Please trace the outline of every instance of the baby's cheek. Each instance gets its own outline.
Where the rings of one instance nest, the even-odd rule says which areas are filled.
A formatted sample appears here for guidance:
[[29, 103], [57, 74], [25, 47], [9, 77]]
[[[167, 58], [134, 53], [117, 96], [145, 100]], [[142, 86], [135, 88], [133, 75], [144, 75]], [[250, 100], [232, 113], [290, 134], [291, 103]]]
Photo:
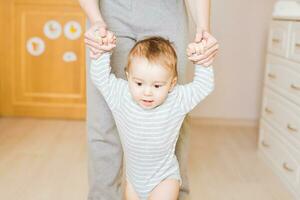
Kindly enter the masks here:
[[140, 98], [140, 93], [138, 89], [137, 88], [133, 88], [132, 91], [133, 98], [137, 100]]
[[167, 90], [161, 90], [158, 95], [158, 99], [161, 103], [162, 102], [166, 99], [167, 95], [168, 95]]
[[135, 98], [136, 96], [136, 91], [135, 87], [131, 84], [129, 84], [129, 91], [132, 97]]

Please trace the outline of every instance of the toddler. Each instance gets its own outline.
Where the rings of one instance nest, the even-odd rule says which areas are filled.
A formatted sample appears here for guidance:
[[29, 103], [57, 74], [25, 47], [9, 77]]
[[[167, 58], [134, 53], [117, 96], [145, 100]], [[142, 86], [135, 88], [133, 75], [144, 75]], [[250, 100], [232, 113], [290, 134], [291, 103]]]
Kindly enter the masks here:
[[[113, 114], [119, 133], [124, 152], [124, 156], [126, 165], [126, 181], [125, 196], [127, 200], [177, 200], [179, 189], [181, 182], [178, 163], [175, 153], [175, 147], [179, 134], [179, 130], [186, 114], [190, 111], [214, 89], [213, 70], [211, 66], [207, 67], [195, 65], [195, 69], [193, 82], [185, 85], [177, 85], [177, 58], [176, 53], [170, 42], [164, 38], [155, 36], [137, 42], [131, 50], [128, 56], [128, 62], [125, 69], [127, 80], [116, 78], [114, 74], [111, 74], [110, 59], [111, 52], [104, 52], [99, 58], [92, 60], [91, 64], [90, 73], [92, 81], [101, 92]], [[187, 48], [193, 48], [193, 44]], [[193, 51], [193, 49], [188, 49], [188, 51]]]

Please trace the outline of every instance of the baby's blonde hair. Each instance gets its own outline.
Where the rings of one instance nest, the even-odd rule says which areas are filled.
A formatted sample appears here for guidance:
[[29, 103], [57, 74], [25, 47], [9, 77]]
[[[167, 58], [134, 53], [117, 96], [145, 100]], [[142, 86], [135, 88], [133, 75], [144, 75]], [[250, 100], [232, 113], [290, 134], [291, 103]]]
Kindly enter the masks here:
[[165, 67], [173, 73], [173, 77], [177, 77], [177, 56], [171, 42], [168, 40], [158, 36], [153, 36], [139, 41], [134, 45], [130, 52], [128, 56], [128, 61], [124, 71], [128, 72], [129, 71], [132, 61], [134, 58], [138, 57], [147, 59], [148, 62], [152, 64], [158, 64], [164, 67]]

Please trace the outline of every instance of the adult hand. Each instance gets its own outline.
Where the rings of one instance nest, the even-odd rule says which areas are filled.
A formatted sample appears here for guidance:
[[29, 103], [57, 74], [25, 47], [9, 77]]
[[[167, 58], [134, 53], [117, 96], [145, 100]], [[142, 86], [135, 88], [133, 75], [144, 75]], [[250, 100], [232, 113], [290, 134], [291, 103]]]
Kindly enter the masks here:
[[90, 56], [92, 59], [96, 59], [101, 56], [103, 52], [107, 51], [111, 51], [115, 46], [116, 42], [116, 38], [113, 33], [107, 30], [107, 25], [103, 22], [99, 22], [101, 21], [95, 23], [86, 31], [84, 35], [85, 37], [84, 41], [90, 51]]
[[213, 63], [215, 57], [219, 49], [219, 45], [216, 39], [211, 34], [206, 31], [198, 31], [195, 37], [194, 43], [192, 43], [188, 46], [187, 53], [189, 59], [195, 64], [203, 65], [208, 67], [209, 66]]

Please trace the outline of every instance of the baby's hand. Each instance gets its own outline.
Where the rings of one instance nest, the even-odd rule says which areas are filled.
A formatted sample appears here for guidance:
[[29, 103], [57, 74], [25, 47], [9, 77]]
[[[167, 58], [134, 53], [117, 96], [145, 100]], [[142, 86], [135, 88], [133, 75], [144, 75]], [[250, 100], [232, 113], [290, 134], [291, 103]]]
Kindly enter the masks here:
[[[211, 57], [207, 57], [207, 53], [205, 47], [205, 42], [203, 41], [195, 43], [195, 42], [189, 44], [187, 49], [186, 52], [189, 60], [193, 62], [193, 64], [197, 64], [200, 65], [207, 67], [209, 67], [210, 66], [212, 62], [212, 58]], [[215, 53], [211, 56], [215, 56], [216, 52]]]
[[97, 36], [100, 47], [103, 51], [104, 52], [108, 52], [112, 51], [112, 50], [116, 45], [116, 38], [112, 31], [107, 31], [107, 33], [105, 37], [101, 37], [100, 35]]
[[189, 44], [187, 49], [186, 52], [189, 59], [189, 60], [193, 61], [193, 57], [197, 56], [198, 55], [203, 55], [205, 53], [204, 46], [203, 42], [196, 43], [194, 42]]
[[113, 48], [115, 48], [116, 44], [116, 38], [114, 34], [110, 31], [107, 31], [105, 36], [103, 37], [102, 35], [102, 38], [99, 32], [95, 32], [95, 37], [97, 38], [96, 40], [98, 48], [96, 52], [96, 50], [92, 51], [92, 50], [89, 51], [89, 55], [91, 59], [98, 59], [103, 53], [108, 52], [112, 52]]

